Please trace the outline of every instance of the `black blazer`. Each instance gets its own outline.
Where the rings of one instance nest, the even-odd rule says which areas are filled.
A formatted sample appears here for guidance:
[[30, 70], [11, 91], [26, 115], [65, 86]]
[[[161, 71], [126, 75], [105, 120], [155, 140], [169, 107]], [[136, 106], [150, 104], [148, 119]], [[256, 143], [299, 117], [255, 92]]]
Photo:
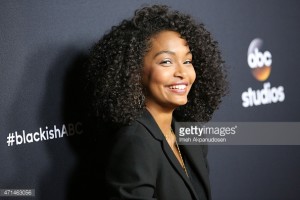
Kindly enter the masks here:
[[132, 125], [121, 128], [118, 132], [113, 142], [112, 150], [108, 160], [106, 173], [107, 191], [109, 195], [109, 199], [142, 199], [177, 200], [211, 199], [206, 156], [207, 152], [207, 146], [193, 145], [180, 146], [181, 152], [185, 160], [190, 178], [188, 178], [164, 137], [159, 127], [149, 112], [145, 111], [142, 117], [136, 120]]

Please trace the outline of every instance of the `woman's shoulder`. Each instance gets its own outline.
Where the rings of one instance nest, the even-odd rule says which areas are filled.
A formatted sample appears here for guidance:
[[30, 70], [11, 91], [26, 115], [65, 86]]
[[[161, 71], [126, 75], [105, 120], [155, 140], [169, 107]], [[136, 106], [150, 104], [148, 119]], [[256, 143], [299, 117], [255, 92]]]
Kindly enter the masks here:
[[129, 125], [124, 126], [119, 129], [117, 134], [120, 136], [132, 138], [137, 138], [162, 140], [162, 135], [160, 130], [157, 124], [151, 114], [146, 110], [145, 110], [140, 117], [135, 120]]
[[147, 127], [136, 120], [132, 124], [124, 126], [123, 126], [117, 131], [116, 136], [118, 138], [124, 140], [145, 140], [153, 138], [150, 133], [150, 132]]
[[154, 159], [158, 153], [160, 144], [150, 133], [145, 126], [136, 121], [130, 125], [121, 127], [116, 133], [114, 137], [111, 142], [110, 148], [112, 153], [111, 155], [114, 157], [122, 156], [129, 157], [134, 160], [135, 159], [141, 159], [148, 156], [152, 157]]

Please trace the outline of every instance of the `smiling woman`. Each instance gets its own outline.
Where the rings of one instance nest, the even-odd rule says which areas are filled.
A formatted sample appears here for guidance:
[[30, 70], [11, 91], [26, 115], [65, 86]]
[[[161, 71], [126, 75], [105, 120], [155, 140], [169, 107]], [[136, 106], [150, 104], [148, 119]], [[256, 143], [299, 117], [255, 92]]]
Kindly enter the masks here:
[[97, 117], [103, 122], [110, 122], [118, 131], [106, 133], [113, 136], [106, 165], [105, 178], [108, 199], [185, 199], [211, 199], [208, 173], [207, 152], [207, 146], [179, 146], [172, 130], [175, 121], [208, 121], [221, 102], [221, 98], [226, 94], [227, 90], [226, 74], [217, 44], [201, 23], [197, 23], [188, 15], [172, 10], [163, 5], [155, 5], [137, 10], [133, 18], [122, 21], [119, 25], [114, 27], [95, 44], [91, 51], [87, 70], [94, 101], [93, 106]]

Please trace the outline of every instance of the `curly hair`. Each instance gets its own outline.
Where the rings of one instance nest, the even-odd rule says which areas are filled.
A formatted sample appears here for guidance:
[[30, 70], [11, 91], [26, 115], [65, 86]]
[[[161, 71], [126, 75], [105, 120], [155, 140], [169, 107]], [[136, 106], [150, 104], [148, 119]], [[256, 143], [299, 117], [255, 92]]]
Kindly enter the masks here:
[[178, 32], [182, 38], [186, 40], [193, 56], [193, 65], [196, 72], [196, 79], [188, 95], [188, 103], [175, 109], [173, 114], [177, 121], [205, 122], [210, 120], [214, 111], [219, 107], [222, 97], [226, 95], [228, 88], [226, 71], [224, 67], [224, 62], [221, 57], [217, 42], [213, 40], [210, 32], [206, 30], [203, 23], [196, 23], [190, 16], [171, 9], [165, 5], [154, 5], [136, 10], [134, 16], [130, 19], [123, 20], [119, 25], [115, 26], [107, 33], [91, 48], [89, 56], [87, 74], [89, 83], [92, 87], [93, 109], [97, 117], [103, 121], [118, 124], [125, 125], [129, 124], [140, 116], [145, 108], [145, 97], [143, 92], [142, 79], [143, 59], [146, 53], [151, 47], [150, 38], [162, 31], [167, 30]]

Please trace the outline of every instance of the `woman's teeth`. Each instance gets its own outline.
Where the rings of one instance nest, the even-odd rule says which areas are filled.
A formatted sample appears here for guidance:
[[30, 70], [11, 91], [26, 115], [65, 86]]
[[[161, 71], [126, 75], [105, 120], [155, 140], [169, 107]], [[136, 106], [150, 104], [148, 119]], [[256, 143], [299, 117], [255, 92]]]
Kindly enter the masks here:
[[186, 88], [186, 85], [173, 85], [168, 88], [172, 89], [176, 89], [183, 90]]

